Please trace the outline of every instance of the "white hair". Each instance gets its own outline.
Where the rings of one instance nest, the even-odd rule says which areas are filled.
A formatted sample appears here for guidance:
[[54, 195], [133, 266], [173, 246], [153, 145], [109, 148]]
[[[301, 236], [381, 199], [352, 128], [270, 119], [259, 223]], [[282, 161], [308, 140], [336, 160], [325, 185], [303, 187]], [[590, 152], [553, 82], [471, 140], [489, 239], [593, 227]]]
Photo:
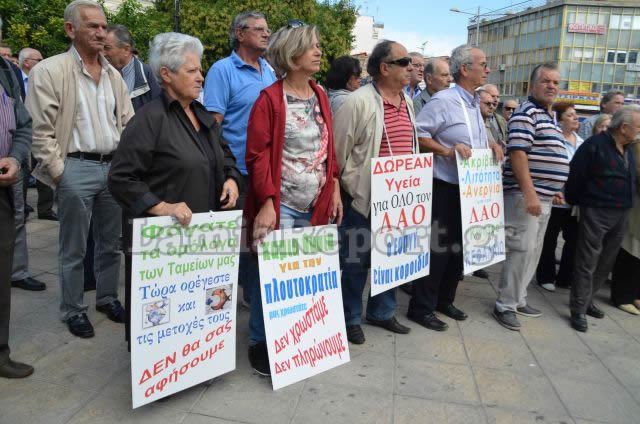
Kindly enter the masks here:
[[472, 65], [473, 62], [472, 51], [476, 47], [466, 44], [464, 44], [455, 48], [452, 52], [449, 61], [450, 70], [451, 74], [456, 82], [458, 82], [460, 77], [461, 67], [464, 65]]
[[189, 52], [194, 53], [201, 59], [204, 50], [201, 41], [197, 38], [181, 33], [169, 32], [156, 35], [150, 43], [149, 60], [149, 64], [158, 81], [162, 81], [160, 73], [161, 68], [165, 67], [173, 72], [177, 72], [180, 67], [184, 64], [185, 58], [185, 54]]
[[94, 8], [100, 10], [100, 12], [104, 14], [104, 11], [100, 5], [96, 2], [92, 0], [75, 0], [66, 6], [64, 13], [64, 22], [71, 22], [73, 27], [76, 29], [79, 27], [80, 21], [80, 10], [83, 8]]
[[620, 128], [624, 124], [631, 124], [633, 120], [633, 114], [640, 114], [640, 105], [624, 105], [615, 113], [614, 113], [608, 128], [611, 130], [615, 130]]
[[32, 53], [38, 53], [38, 51], [34, 49], [29, 47], [24, 47], [26, 48], [21, 49], [19, 53], [18, 59], [19, 63], [19, 67], [22, 68], [25, 59], [27, 59], [27, 56]]

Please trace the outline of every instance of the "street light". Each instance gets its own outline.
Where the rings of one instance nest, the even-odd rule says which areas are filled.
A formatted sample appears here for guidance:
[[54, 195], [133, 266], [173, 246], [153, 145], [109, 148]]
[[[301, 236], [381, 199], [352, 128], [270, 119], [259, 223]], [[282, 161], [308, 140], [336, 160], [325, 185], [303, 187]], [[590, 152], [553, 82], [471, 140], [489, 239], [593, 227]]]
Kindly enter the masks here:
[[510, 15], [514, 12], [509, 11], [502, 13], [480, 13], [480, 5], [477, 8], [477, 13], [474, 13], [463, 11], [456, 7], [450, 8], [449, 11], [456, 13], [466, 14], [473, 16], [472, 20], [476, 19], [475, 20], [476, 26], [476, 35], [475, 46], [479, 46], [480, 22], [480, 17], [496, 17], [501, 16]]

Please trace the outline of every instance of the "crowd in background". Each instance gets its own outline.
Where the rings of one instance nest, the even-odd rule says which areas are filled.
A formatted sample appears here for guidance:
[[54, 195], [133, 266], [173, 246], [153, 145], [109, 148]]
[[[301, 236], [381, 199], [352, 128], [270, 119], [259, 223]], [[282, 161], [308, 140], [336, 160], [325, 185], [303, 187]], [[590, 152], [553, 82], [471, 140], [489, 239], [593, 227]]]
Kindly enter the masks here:
[[[402, 287], [411, 295], [406, 317], [423, 328], [445, 332], [449, 326], [443, 317], [465, 321], [467, 314], [455, 306], [456, 290], [463, 277], [461, 208], [456, 157], [471, 158], [475, 149], [490, 149], [503, 168], [506, 254], [492, 315], [509, 330], [521, 329], [520, 317], [538, 318], [543, 313], [527, 301], [527, 286], [534, 278], [544, 290], [570, 289], [570, 325], [578, 331], [588, 331], [587, 315], [603, 319], [604, 313], [592, 299], [612, 273], [611, 302], [629, 314], [640, 314], [640, 228], [638, 189], [640, 106], [625, 106], [623, 92], [604, 93], [600, 113], [580, 123], [574, 103], [556, 101], [561, 75], [555, 63], [538, 64], [531, 73], [527, 100], [502, 99], [497, 86], [486, 83], [490, 71], [484, 51], [468, 44], [456, 47], [448, 58], [425, 58], [397, 42], [382, 39], [368, 56], [366, 71], [372, 82], [361, 85], [363, 66], [352, 56], [334, 58], [323, 82], [313, 79], [320, 70], [322, 47], [318, 28], [295, 19], [272, 34], [264, 14], [250, 11], [236, 16], [229, 29], [231, 55], [215, 63], [204, 76], [201, 67], [203, 44], [196, 38], [180, 33], [160, 33], [151, 41], [148, 64], [138, 59], [129, 28], [108, 25], [102, 7], [90, 0], [74, 0], [64, 11], [64, 29], [71, 42], [69, 50], [45, 59], [38, 51], [25, 47], [11, 64], [11, 53], [1, 47], [0, 84], [4, 101], [0, 103], [0, 334], [0, 377], [28, 377], [34, 368], [9, 358], [10, 287], [45, 291], [46, 285], [29, 275], [26, 233], [26, 188], [30, 174], [38, 181], [38, 218], [59, 221], [59, 251], [60, 317], [73, 335], [87, 339], [95, 335], [84, 300], [84, 291], [96, 289], [96, 309], [113, 321], [125, 324], [128, 341], [131, 285], [131, 230], [134, 217], [171, 216], [186, 226], [195, 212], [243, 209], [244, 244], [240, 256], [240, 283], [250, 311], [248, 355], [252, 366], [259, 374], [270, 375], [255, 247], [271, 230], [337, 223], [340, 237], [341, 286], [348, 341], [357, 345], [366, 342], [363, 321], [401, 335], [412, 331], [396, 319], [396, 290], [390, 290], [362, 301], [370, 268], [371, 238], [365, 235], [371, 226], [371, 158], [426, 153], [434, 154], [432, 229], [430, 274]], [[125, 259], [125, 306], [118, 291], [121, 249]], [[555, 254], [560, 232], [564, 241], [558, 271]], [[488, 278], [482, 269], [474, 276]]]

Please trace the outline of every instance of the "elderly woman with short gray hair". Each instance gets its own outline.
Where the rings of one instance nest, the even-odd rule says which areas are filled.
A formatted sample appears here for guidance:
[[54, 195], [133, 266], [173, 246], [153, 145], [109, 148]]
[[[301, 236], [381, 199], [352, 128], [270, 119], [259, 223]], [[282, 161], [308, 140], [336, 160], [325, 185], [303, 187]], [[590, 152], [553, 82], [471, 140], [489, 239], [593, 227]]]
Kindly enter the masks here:
[[[196, 99], [202, 88], [201, 59], [203, 47], [199, 39], [179, 33], [164, 33], [156, 36], [150, 45], [149, 63], [162, 88], [162, 94], [139, 110], [124, 131], [118, 148], [114, 156], [109, 177], [109, 189], [122, 208], [127, 219], [149, 216], [173, 216], [183, 225], [188, 225], [194, 213], [234, 208], [239, 193], [238, 186], [240, 175], [235, 165], [235, 159], [221, 135], [221, 128], [215, 120]], [[130, 260], [128, 260], [126, 274], [127, 302], [130, 294]], [[131, 225], [125, 227], [125, 245], [130, 250], [131, 242]]]

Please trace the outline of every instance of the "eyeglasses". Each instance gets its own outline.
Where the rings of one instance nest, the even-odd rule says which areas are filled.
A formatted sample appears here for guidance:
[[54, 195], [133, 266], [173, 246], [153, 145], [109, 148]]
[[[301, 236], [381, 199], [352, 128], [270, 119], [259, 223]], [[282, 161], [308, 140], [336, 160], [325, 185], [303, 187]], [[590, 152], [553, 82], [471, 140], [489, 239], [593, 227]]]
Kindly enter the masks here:
[[504, 107], [503, 109], [507, 111], [511, 112], [515, 111], [516, 108], [514, 107]]
[[413, 62], [411, 57], [404, 57], [397, 59], [394, 60], [383, 62], [390, 65], [397, 65], [401, 67], [406, 67]]
[[287, 24], [287, 28], [296, 29], [294, 28], [299, 28], [303, 26], [306, 26], [307, 24], [301, 20], [295, 19], [291, 20], [289, 20]]
[[271, 33], [271, 31], [269, 28], [263, 27], [256, 27], [244, 26], [243, 29], [249, 29], [259, 33], [265, 33], [268, 35], [272, 34]]

